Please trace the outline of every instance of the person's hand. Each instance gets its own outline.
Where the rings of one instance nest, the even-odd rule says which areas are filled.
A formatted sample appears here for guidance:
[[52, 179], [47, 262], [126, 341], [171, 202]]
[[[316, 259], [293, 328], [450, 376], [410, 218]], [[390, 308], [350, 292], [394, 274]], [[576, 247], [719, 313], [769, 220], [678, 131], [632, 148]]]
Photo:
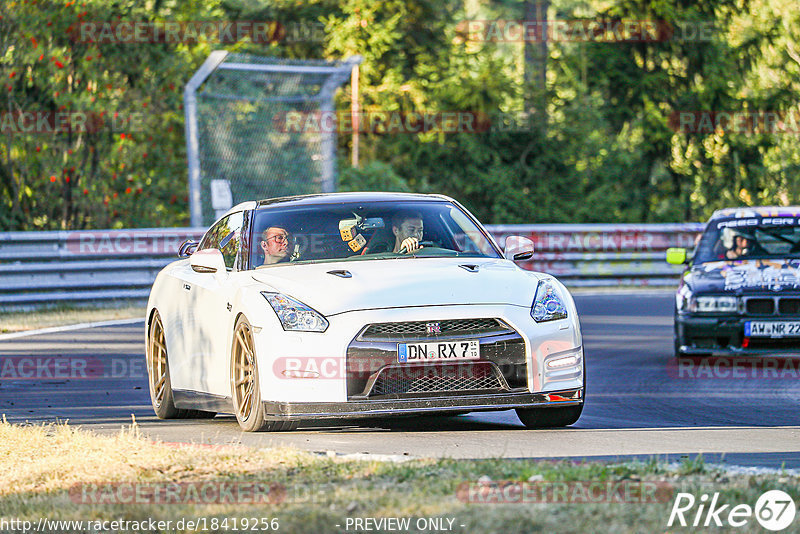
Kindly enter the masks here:
[[399, 252], [402, 253], [411, 253], [416, 251], [422, 248], [419, 244], [419, 240], [414, 237], [409, 237], [402, 241], [401, 246]]

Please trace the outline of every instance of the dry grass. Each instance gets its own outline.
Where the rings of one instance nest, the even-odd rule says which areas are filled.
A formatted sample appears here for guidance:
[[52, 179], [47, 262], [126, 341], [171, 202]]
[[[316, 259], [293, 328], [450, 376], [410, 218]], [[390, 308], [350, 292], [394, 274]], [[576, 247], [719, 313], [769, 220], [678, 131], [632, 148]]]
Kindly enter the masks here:
[[[455, 519], [453, 532], [514, 532], [559, 531], [652, 532], [665, 530], [672, 501], [652, 504], [611, 503], [477, 504], [460, 501], [456, 492], [461, 484], [482, 480], [607, 481], [657, 481], [671, 485], [675, 491], [688, 491], [698, 495], [719, 491], [721, 502], [754, 504], [760, 494], [769, 489], [782, 489], [797, 499], [800, 477], [787, 474], [740, 475], [715, 471], [696, 461], [668, 467], [657, 462], [617, 465], [599, 463], [545, 462], [529, 460], [490, 460], [486, 461], [414, 460], [400, 463], [333, 458], [286, 448], [255, 449], [238, 446], [182, 446], [147, 441], [133, 427], [115, 436], [102, 436], [63, 425], [17, 426], [1, 422], [0, 431], [0, 517], [36, 521], [41, 517], [78, 520], [117, 519], [141, 520], [149, 518], [174, 521], [179, 518], [278, 518], [281, 531], [317, 533], [342, 532], [348, 517], [442, 517]], [[69, 492], [82, 483], [110, 484], [127, 482], [151, 485], [178, 483], [197, 484], [216, 482], [279, 485], [286, 489], [280, 502], [251, 504], [179, 502], [104, 504], [82, 502]], [[759, 531], [754, 521], [750, 528], [736, 529], [742, 532]]]
[[0, 313], [0, 333], [16, 332], [50, 327], [111, 320], [144, 317], [145, 313], [145, 308], [141, 306], [126, 306], [117, 308], [89, 308], [85, 309], [77, 308], [61, 308], [29, 311], [25, 312], [17, 311]]

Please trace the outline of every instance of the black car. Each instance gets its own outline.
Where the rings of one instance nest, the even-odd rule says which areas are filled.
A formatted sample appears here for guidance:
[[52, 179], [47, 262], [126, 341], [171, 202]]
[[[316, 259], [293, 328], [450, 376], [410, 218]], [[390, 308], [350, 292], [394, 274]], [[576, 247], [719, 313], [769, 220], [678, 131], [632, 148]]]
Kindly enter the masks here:
[[675, 302], [675, 356], [738, 355], [761, 355], [774, 354], [800, 356], [800, 207], [755, 207], [718, 210], [712, 215], [691, 257], [681, 247], [667, 250], [667, 262], [674, 264], [688, 264], [687, 270], [682, 275]]

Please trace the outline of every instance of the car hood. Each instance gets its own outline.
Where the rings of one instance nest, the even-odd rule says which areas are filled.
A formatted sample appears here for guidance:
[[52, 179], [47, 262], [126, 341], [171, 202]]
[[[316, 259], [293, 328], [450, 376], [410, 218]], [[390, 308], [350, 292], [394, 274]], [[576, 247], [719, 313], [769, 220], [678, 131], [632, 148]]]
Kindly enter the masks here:
[[704, 293], [733, 292], [738, 294], [753, 293], [768, 291], [778, 292], [785, 291], [796, 291], [800, 289], [800, 259], [773, 260], [775, 259], [708, 262], [694, 266], [685, 276], [685, 281], [694, 293]]
[[[397, 259], [338, 262], [300, 265], [278, 265], [254, 271], [253, 279], [266, 285], [265, 290], [274, 290], [295, 298], [310, 306], [326, 316], [353, 310], [416, 306], [464, 304], [503, 304], [531, 306], [539, 278], [537, 274], [522, 270], [508, 260], [477, 258], [404, 258]], [[345, 271], [351, 275], [346, 278], [329, 273], [336, 270]]]

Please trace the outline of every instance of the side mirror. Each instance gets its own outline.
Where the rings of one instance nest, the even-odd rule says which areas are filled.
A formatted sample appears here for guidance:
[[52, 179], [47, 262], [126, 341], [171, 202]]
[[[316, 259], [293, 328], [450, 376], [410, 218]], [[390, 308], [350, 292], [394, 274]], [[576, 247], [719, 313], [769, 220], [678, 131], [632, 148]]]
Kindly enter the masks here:
[[683, 248], [676, 248], [668, 248], [666, 252], [666, 262], [670, 264], [677, 265], [681, 265], [687, 263], [687, 249]]
[[226, 273], [226, 268], [221, 251], [217, 249], [203, 249], [193, 253], [190, 258], [190, 265], [195, 272], [202, 273]]
[[532, 257], [534, 250], [534, 242], [528, 238], [520, 236], [507, 236], [505, 242], [505, 249], [504, 254], [505, 258], [514, 261], [526, 260]]
[[186, 240], [179, 246], [178, 255], [179, 258], [185, 258], [191, 256], [196, 250], [199, 244], [199, 241]]

